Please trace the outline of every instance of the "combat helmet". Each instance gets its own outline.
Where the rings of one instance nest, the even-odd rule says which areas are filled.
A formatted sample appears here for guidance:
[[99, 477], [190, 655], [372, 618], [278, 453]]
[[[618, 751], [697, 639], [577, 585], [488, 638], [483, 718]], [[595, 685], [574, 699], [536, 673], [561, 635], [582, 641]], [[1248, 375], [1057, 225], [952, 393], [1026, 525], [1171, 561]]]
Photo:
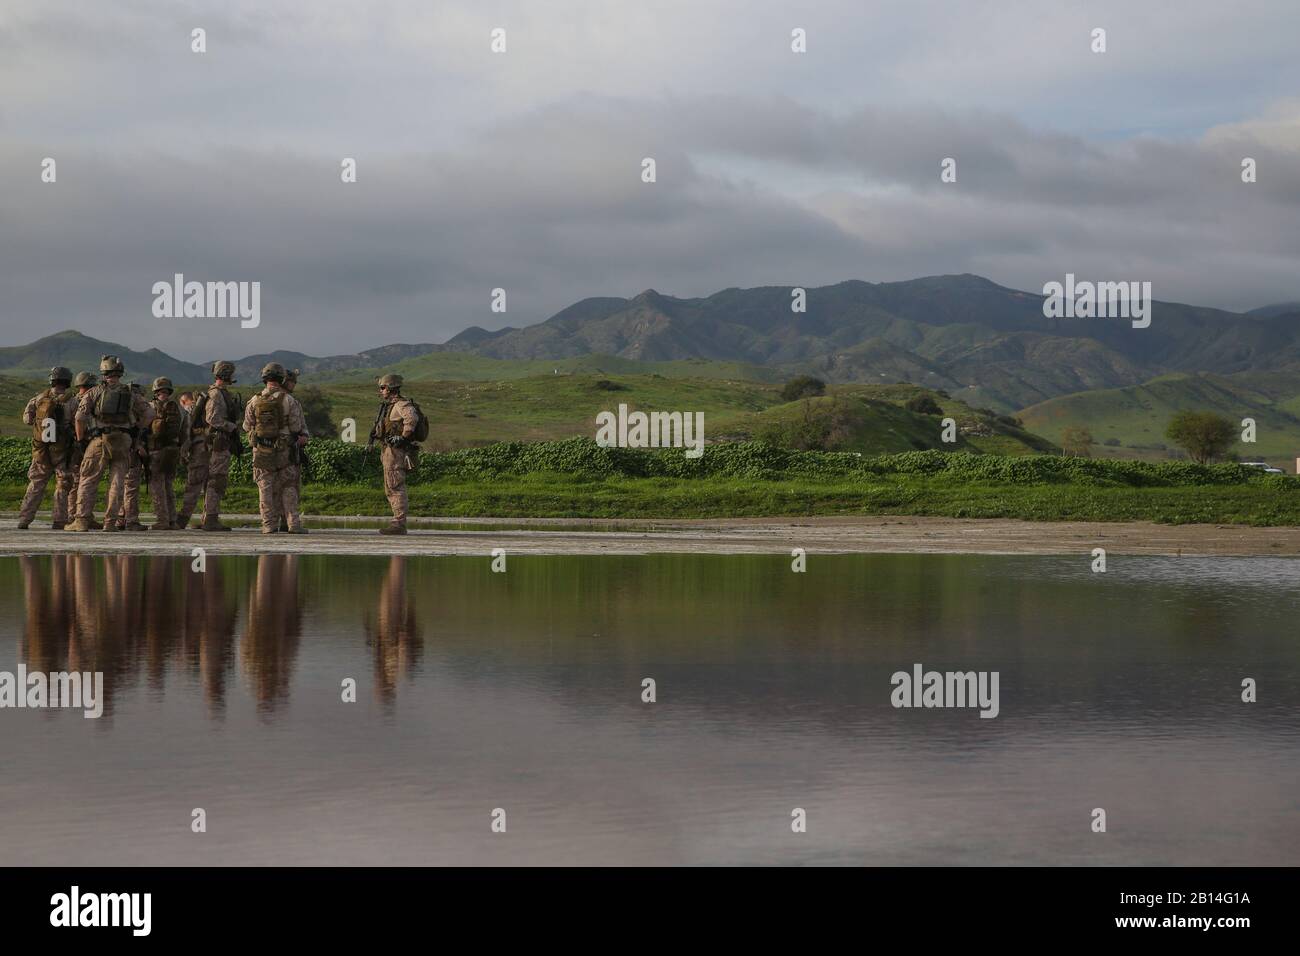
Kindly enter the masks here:
[[399, 389], [403, 384], [403, 377], [399, 374], [393, 373], [389, 373], [378, 379], [378, 385], [385, 386], [395, 389]]
[[77, 374], [72, 384], [76, 387], [94, 387], [97, 383], [97, 378], [93, 373], [86, 371], [82, 371]]
[[57, 366], [51, 369], [49, 375], [49, 383], [54, 384], [61, 382], [65, 385], [70, 384], [73, 376], [71, 370], [65, 367]]
[[220, 378], [232, 383], [236, 381], [234, 377], [235, 371], [235, 367], [232, 362], [225, 360], [219, 360], [213, 364], [212, 369], [214, 378]]
[[103, 374], [121, 376], [124, 372], [124, 367], [121, 361], [117, 356], [109, 355], [105, 355], [101, 357], [99, 365], [99, 371]]
[[286, 369], [284, 382], [287, 384], [292, 383], [296, 384], [301, 373], [301, 369]]
[[158, 377], [153, 381], [151, 389], [155, 393], [159, 390], [166, 390], [169, 392], [174, 392], [174, 386], [171, 380], [166, 377]]
[[262, 382], [273, 381], [283, 384], [286, 376], [286, 371], [283, 364], [272, 362], [265, 365], [261, 373], [261, 378]]

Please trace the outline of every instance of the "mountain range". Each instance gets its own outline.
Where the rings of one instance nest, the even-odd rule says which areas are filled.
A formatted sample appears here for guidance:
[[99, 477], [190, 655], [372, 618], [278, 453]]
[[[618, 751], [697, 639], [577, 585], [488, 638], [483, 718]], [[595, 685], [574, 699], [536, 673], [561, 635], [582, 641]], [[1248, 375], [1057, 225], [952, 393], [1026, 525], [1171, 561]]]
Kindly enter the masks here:
[[[1168, 373], [1275, 373], [1300, 369], [1300, 302], [1281, 303], [1242, 313], [1156, 300], [1149, 328], [1134, 328], [1127, 319], [1045, 317], [1042, 294], [1006, 288], [979, 276], [965, 274], [883, 283], [851, 281], [806, 290], [806, 312], [792, 312], [792, 287], [730, 288], [702, 298], [677, 298], [649, 289], [631, 298], [585, 298], [540, 323], [522, 328], [468, 328], [443, 344], [391, 345], [351, 355], [319, 357], [284, 350], [237, 359], [237, 377], [255, 381], [262, 364], [275, 360], [322, 381], [356, 378], [395, 365], [417, 378], [423, 368], [434, 378], [447, 363], [480, 360], [483, 368], [525, 360], [555, 362], [607, 357], [623, 365], [707, 360], [751, 368], [753, 377], [776, 379], [806, 372], [834, 382], [907, 382], [960, 393], [966, 403], [1010, 411], [1079, 392], [1136, 386]], [[185, 384], [208, 380], [208, 366], [180, 361], [154, 349], [141, 353], [68, 330], [27, 345], [0, 349], [0, 374], [40, 378], [53, 363], [91, 369], [104, 351], [121, 355], [131, 377], [163, 374]]]

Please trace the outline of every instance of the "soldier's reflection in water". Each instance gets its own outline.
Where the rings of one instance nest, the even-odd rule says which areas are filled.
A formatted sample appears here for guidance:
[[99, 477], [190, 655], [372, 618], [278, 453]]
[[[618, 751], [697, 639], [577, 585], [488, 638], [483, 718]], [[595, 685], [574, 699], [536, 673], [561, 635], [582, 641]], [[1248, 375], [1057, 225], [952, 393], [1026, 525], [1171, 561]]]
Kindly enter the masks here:
[[28, 670], [46, 672], [76, 671], [104, 673], [104, 714], [111, 714], [116, 692], [135, 679], [137, 670], [144, 670], [151, 687], [161, 691], [168, 669], [180, 654], [189, 672], [199, 674], [210, 713], [218, 717], [225, 711], [226, 675], [230, 671], [237, 609], [235, 595], [226, 593], [220, 561], [209, 561], [205, 572], [192, 572], [187, 560], [167, 557], [56, 555], [46, 559], [23, 556], [19, 560], [24, 585], [25, 620], [20, 652]]
[[50, 561], [50, 579], [47, 587], [43, 576], [41, 562], [30, 556], [21, 556], [19, 560], [24, 587], [25, 609], [24, 631], [20, 646], [21, 659], [30, 671], [62, 672], [70, 669], [70, 654], [75, 622], [72, 580], [74, 568], [72, 555], [54, 555]]
[[235, 594], [227, 594], [221, 560], [208, 559], [204, 572], [194, 572], [186, 560], [181, 560], [183, 611], [177, 618], [181, 623], [183, 655], [190, 673], [198, 675], [209, 715], [217, 719], [224, 715], [226, 704], [226, 680], [232, 667], [237, 601]]
[[143, 621], [143, 663], [150, 687], [156, 691], [162, 690], [168, 668], [181, 647], [180, 603], [183, 598], [180, 582], [175, 577], [182, 563], [171, 557], [151, 557], [146, 559], [144, 599], [142, 607]]
[[406, 579], [406, 558], [394, 556], [390, 560], [380, 590], [375, 614], [366, 613], [362, 621], [367, 643], [373, 649], [375, 691], [377, 698], [387, 703], [394, 702], [399, 679], [412, 677], [417, 669], [423, 650], [422, 635], [416, 616], [414, 604], [407, 592]]
[[[43, 560], [30, 557], [19, 558], [26, 600], [24, 633], [20, 648], [23, 662], [33, 671], [65, 671], [102, 672], [104, 676], [104, 715], [111, 715], [116, 691], [132, 679], [139, 651], [144, 598], [144, 586], [138, 557], [122, 556], [97, 559], [87, 555], [54, 555], [48, 560], [49, 578], [47, 585]], [[98, 575], [101, 560], [104, 576]]]
[[287, 698], [301, 633], [302, 607], [298, 577], [298, 556], [290, 554], [264, 554], [259, 557], [256, 578], [250, 589], [246, 629], [241, 642], [241, 665], [251, 684], [259, 714], [265, 717], [270, 716]]

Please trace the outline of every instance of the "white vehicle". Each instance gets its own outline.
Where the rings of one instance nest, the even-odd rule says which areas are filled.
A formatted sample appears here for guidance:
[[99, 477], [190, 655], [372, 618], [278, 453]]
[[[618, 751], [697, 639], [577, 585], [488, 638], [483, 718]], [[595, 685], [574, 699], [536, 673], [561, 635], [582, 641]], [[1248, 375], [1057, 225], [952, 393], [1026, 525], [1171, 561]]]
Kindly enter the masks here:
[[1285, 474], [1284, 470], [1271, 466], [1262, 461], [1249, 461], [1239, 463], [1245, 466], [1258, 468], [1269, 474]]

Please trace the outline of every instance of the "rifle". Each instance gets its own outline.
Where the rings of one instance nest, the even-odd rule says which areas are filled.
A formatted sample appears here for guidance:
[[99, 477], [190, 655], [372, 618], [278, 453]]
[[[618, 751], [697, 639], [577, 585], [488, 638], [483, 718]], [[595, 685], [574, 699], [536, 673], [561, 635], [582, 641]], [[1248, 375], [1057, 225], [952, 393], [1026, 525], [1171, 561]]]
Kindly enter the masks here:
[[362, 459], [363, 466], [367, 463], [369, 455], [377, 439], [384, 416], [390, 404], [386, 401], [380, 403], [378, 412], [376, 418], [369, 435], [367, 444]]

